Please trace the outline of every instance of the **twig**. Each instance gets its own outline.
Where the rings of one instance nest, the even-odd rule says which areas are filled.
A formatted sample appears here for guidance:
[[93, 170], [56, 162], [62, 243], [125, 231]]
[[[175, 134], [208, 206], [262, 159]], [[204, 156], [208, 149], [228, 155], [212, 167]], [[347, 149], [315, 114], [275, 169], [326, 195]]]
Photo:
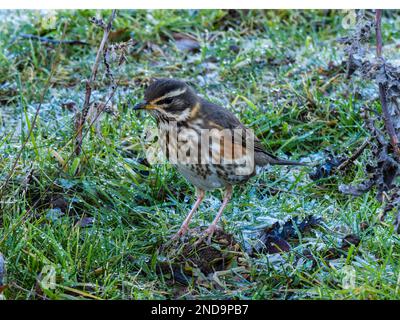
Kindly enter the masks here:
[[82, 135], [82, 129], [86, 121], [87, 116], [89, 109], [90, 101], [92, 90], [93, 85], [97, 75], [98, 66], [108, 39], [112, 26], [112, 24], [116, 14], [116, 10], [112, 10], [112, 12], [110, 16], [107, 24], [104, 29], [104, 32], [102, 40], [98, 49], [95, 61], [93, 65], [91, 74], [90, 78], [86, 82], [86, 88], [85, 99], [84, 104], [82, 108], [82, 112], [81, 116], [76, 120], [79, 124], [76, 139], [75, 152], [78, 156], [81, 152], [83, 138]]
[[[400, 154], [399, 143], [391, 117], [389, 111], [387, 103], [386, 92], [386, 86], [380, 82], [379, 85], [379, 92], [382, 109], [383, 116], [386, 129], [388, 134], [390, 138], [391, 144], [397, 157], [400, 158]], [[382, 59], [382, 48], [383, 44], [382, 41], [381, 22], [381, 18], [382, 10], [378, 9], [376, 11], [376, 21], [375, 25], [376, 31], [376, 53], [378, 59]], [[385, 68], [385, 64], [383, 62], [382, 67]]]
[[376, 33], [376, 53], [378, 58], [381, 58], [382, 56], [382, 49], [383, 45], [381, 27], [381, 19], [382, 11], [381, 9], [377, 9], [376, 12], [376, 21], [375, 25]]
[[370, 143], [369, 138], [367, 138], [359, 148], [348, 158], [339, 165], [336, 170], [342, 170], [352, 163], [362, 154], [365, 149]]

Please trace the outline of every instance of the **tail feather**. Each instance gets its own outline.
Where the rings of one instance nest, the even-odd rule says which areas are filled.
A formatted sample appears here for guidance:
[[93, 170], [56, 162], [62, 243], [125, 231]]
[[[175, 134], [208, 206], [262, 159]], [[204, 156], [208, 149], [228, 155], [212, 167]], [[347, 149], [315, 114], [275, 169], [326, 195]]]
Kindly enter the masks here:
[[296, 161], [286, 160], [281, 159], [277, 158], [270, 162], [270, 164], [275, 165], [285, 165], [302, 166], [308, 166], [308, 164], [306, 163]]
[[271, 154], [266, 152], [262, 152], [262, 153], [257, 152], [255, 156], [256, 164], [256, 165], [263, 166], [270, 164], [271, 165], [283, 165], [304, 166], [308, 166], [309, 164], [301, 162], [288, 160], [281, 159]]

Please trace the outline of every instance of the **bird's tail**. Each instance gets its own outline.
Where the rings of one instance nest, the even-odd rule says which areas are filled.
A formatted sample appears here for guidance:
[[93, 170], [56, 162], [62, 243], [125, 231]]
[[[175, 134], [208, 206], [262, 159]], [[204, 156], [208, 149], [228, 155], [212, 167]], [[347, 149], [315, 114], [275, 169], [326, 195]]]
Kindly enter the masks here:
[[270, 163], [272, 165], [284, 165], [301, 166], [308, 166], [309, 164], [301, 162], [295, 161], [287, 160], [276, 158], [277, 159], [273, 159]]
[[256, 164], [259, 166], [274, 165], [282, 165], [301, 166], [308, 166], [309, 164], [307, 163], [296, 161], [287, 160], [278, 158], [276, 156], [264, 151], [265, 152], [260, 152], [255, 155], [256, 160]]

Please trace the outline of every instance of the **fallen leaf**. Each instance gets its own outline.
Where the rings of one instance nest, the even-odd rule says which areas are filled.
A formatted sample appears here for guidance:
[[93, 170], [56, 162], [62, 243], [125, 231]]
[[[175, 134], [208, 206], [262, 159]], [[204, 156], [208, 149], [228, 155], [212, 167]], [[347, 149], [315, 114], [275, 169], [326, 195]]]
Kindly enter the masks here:
[[269, 235], [270, 236], [267, 236], [264, 242], [265, 247], [265, 251], [270, 254], [272, 254], [290, 251], [291, 247], [289, 243], [281, 237]]
[[52, 197], [50, 204], [51, 208], [55, 209], [59, 209], [62, 213], [66, 213], [68, 210], [69, 204], [67, 200], [62, 196], [58, 196], [60, 197]]
[[91, 227], [93, 224], [95, 220], [93, 217], [83, 217], [83, 218], [79, 220], [76, 224], [76, 226], [83, 228], [87, 227]]
[[61, 108], [65, 109], [72, 112], [76, 112], [77, 110], [76, 104], [75, 101], [66, 101], [61, 104]]
[[288, 220], [282, 224], [278, 222], [274, 223], [273, 225], [262, 230], [259, 236], [259, 240], [255, 246], [254, 251], [258, 253], [262, 253], [265, 252], [270, 254], [290, 251], [291, 247], [288, 241], [293, 239], [297, 239], [299, 231], [302, 234], [309, 232], [313, 228], [319, 226], [321, 223], [321, 218], [310, 215], [306, 217], [306, 218], [299, 222], [297, 217]]
[[129, 31], [128, 28], [123, 28], [112, 31], [111, 31], [109, 35], [109, 41], [114, 43], [117, 42], [123, 42], [127, 41], [131, 39], [131, 36]]
[[345, 255], [352, 245], [357, 246], [359, 245], [361, 241], [360, 237], [354, 234], [350, 234], [345, 236], [342, 240], [341, 247], [339, 248], [330, 248], [325, 252], [324, 257], [327, 260], [333, 260]]
[[348, 250], [352, 245], [357, 246], [359, 245], [361, 241], [360, 237], [354, 234], [348, 234], [350, 235], [346, 235], [342, 240], [342, 245], [341, 249], [344, 250]]
[[198, 50], [200, 49], [200, 45], [196, 38], [190, 35], [181, 33], [175, 33], [174, 32], [173, 37], [175, 41], [175, 44], [178, 49], [178, 50], [183, 51], [193, 52]]
[[336, 168], [340, 166], [345, 160], [345, 158], [343, 157], [339, 157], [335, 156], [330, 153], [328, 153], [327, 157], [324, 163], [321, 164], [317, 166], [313, 172], [309, 174], [310, 179], [315, 181], [321, 179], [326, 178], [330, 176], [334, 173]]
[[369, 181], [364, 181], [364, 182], [358, 185], [352, 186], [354, 185], [347, 185], [343, 184], [339, 185], [338, 190], [342, 193], [344, 194], [356, 196], [356, 197], [361, 195], [370, 190], [373, 186], [373, 180], [367, 180]]

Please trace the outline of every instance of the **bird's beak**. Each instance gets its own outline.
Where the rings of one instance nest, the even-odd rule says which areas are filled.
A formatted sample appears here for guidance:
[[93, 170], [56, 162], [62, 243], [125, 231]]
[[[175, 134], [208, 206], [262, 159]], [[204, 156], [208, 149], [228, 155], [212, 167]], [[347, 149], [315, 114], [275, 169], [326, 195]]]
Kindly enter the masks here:
[[136, 110], [142, 110], [147, 108], [148, 107], [148, 103], [144, 101], [141, 102], [135, 105], [133, 109]]

